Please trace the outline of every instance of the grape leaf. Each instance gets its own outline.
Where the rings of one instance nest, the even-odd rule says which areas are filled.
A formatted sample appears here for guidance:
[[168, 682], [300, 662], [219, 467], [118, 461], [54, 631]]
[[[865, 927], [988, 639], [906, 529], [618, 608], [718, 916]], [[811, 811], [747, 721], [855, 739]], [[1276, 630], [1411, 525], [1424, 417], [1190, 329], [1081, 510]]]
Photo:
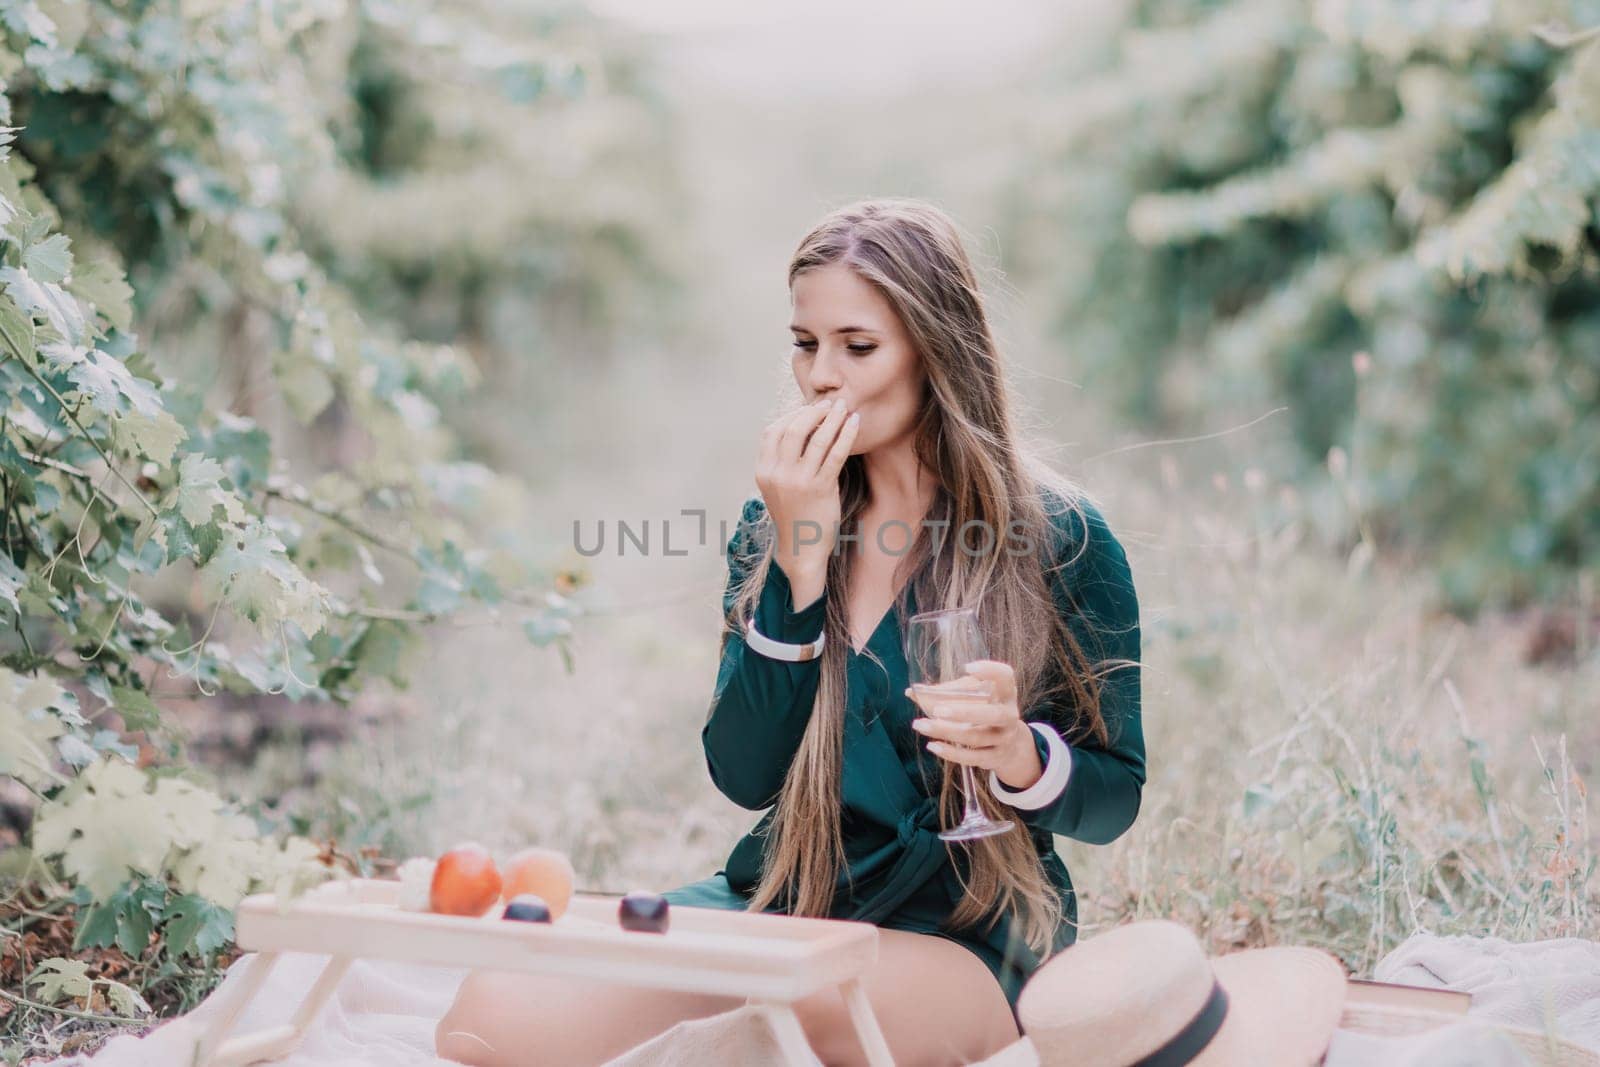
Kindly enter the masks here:
[[44, 857], [60, 854], [63, 869], [89, 890], [95, 900], [108, 899], [133, 872], [151, 875], [159, 873], [181, 827], [173, 825], [173, 809], [146, 792], [147, 779], [142, 771], [113, 756], [87, 767], [60, 795], [40, 805], [33, 829], [35, 852]]
[[159, 817], [171, 825], [171, 838], [174, 845], [181, 849], [191, 848], [211, 838], [217, 831], [217, 825], [228, 818], [223, 813], [224, 802], [215, 793], [180, 777], [166, 776], [157, 780], [151, 798], [159, 812]]
[[3, 335], [8, 346], [25, 358], [32, 355], [34, 348], [34, 327], [31, 317], [12, 299], [0, 298], [0, 335]]
[[133, 1016], [143, 1014], [150, 1014], [153, 1010], [147, 1001], [136, 991], [123, 983], [107, 978], [95, 979], [104, 988], [106, 996], [116, 1011], [125, 1016]]
[[22, 676], [0, 666], [0, 775], [8, 775], [39, 789], [61, 780], [54, 770], [50, 742], [64, 734], [65, 724], [48, 709], [61, 698], [61, 690], [47, 679]]
[[66, 369], [67, 377], [97, 410], [109, 416], [125, 414], [130, 411], [153, 421], [159, 421], [164, 412], [159, 396], [153, 384], [132, 374], [121, 360], [100, 350], [78, 345], [50, 342], [39, 346], [39, 352], [55, 365]]
[[100, 259], [77, 267], [72, 274], [71, 291], [117, 330], [125, 332], [131, 328], [133, 291], [118, 268]]
[[317, 845], [303, 837], [289, 837], [283, 840], [281, 848], [271, 841], [262, 841], [262, 866], [258, 874], [259, 881], [281, 901], [288, 901], [308, 887], [327, 880], [332, 871], [319, 860], [320, 851]]
[[152, 415], [135, 412], [113, 418], [112, 427], [119, 449], [141, 455], [162, 466], [170, 463], [179, 443], [186, 439], [187, 432], [170, 413], [162, 411]]
[[248, 494], [267, 482], [271, 463], [271, 441], [269, 435], [251, 419], [224, 410], [216, 413], [216, 422], [205, 436], [204, 451], [220, 458], [236, 491], [243, 494]]
[[90, 742], [94, 752], [115, 754], [130, 762], [137, 762], [139, 755], [138, 745], [123, 742], [120, 735], [115, 731], [107, 729], [96, 730]]
[[93, 982], [88, 976], [88, 963], [85, 961], [55, 957], [44, 960], [29, 976], [25, 985], [37, 989], [37, 996], [46, 1003], [52, 1004], [67, 1000], [84, 1000], [92, 994]]
[[293, 621], [307, 637], [319, 632], [330, 606], [328, 591], [305, 576], [287, 557], [282, 541], [262, 523], [254, 522], [228, 535], [212, 559], [199, 571], [202, 588], [209, 597], [225, 601], [232, 609], [253, 622], [265, 634], [274, 634], [279, 624]]
[[46, 283], [61, 283], [72, 271], [73, 257], [70, 251], [70, 239], [63, 233], [50, 236], [28, 247], [22, 254], [22, 264], [32, 277]]
[[186, 892], [227, 907], [233, 907], [247, 893], [254, 879], [263, 873], [263, 852], [254, 823], [247, 817], [235, 814], [214, 821], [208, 834], [173, 863], [172, 873], [179, 886]]
[[81, 345], [84, 339], [85, 321], [81, 310], [73, 297], [57, 285], [32, 278], [25, 269], [14, 267], [0, 268], [0, 282], [7, 294], [24, 313], [42, 316], [54, 330], [58, 339], [73, 345]]
[[87, 904], [79, 914], [78, 930], [74, 940], [74, 949], [116, 946], [136, 959], [147, 949], [168, 895], [164, 882], [156, 879], [141, 879], [123, 884], [103, 902]]
[[191, 526], [198, 527], [211, 522], [217, 507], [222, 507], [228, 521], [235, 523], [243, 522], [247, 515], [237, 497], [220, 484], [226, 475], [221, 465], [215, 460], [196, 452], [185, 453], [179, 466], [178, 481], [172, 492], [168, 505], [175, 508]]
[[112, 702], [123, 719], [125, 728], [130, 731], [141, 730], [150, 731], [160, 728], [160, 710], [147, 693], [130, 687], [114, 686], [111, 689]]
[[168, 951], [174, 956], [190, 953], [204, 957], [214, 953], [228, 943], [234, 937], [234, 922], [231, 910], [196, 894], [184, 894], [173, 899], [166, 909], [163, 918], [165, 939]]

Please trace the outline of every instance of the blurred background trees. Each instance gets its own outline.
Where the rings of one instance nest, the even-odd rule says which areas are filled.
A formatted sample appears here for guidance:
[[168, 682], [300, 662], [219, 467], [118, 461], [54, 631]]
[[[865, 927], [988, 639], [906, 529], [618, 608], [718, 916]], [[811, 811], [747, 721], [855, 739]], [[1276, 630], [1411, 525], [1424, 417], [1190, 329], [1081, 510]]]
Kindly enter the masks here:
[[1147, 0], [1129, 4], [1101, 41], [1036, 84], [1030, 102], [1030, 147], [1011, 184], [1012, 246], [1051, 295], [1056, 331], [1075, 369], [1144, 426], [1164, 433], [1216, 429], [1283, 407], [1289, 433], [1266, 463], [1269, 476], [1348, 498], [1360, 519], [1348, 536], [1435, 568], [1443, 601], [1459, 612], [1561, 596], [1600, 550], [1600, 236], [1594, 212], [1600, 189], [1600, 7], [1591, 2], [1448, 3]]

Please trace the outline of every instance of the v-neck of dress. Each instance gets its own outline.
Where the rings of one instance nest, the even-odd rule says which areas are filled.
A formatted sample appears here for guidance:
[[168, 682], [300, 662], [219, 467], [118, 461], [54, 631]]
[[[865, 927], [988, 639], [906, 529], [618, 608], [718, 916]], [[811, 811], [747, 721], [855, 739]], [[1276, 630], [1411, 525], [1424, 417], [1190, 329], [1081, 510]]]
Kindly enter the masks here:
[[895, 616], [903, 594], [910, 601], [912, 592], [911, 587], [916, 575], [912, 574], [896, 589], [888, 607], [867, 637], [858, 651], [847, 638], [846, 643], [849, 658], [861, 658], [877, 639], [887, 623]]
[[864, 656], [868, 648], [872, 645], [886, 625], [896, 616], [902, 594], [910, 597], [909, 578], [896, 592], [894, 597], [874, 628], [868, 636], [859, 650], [847, 641], [847, 647], [851, 656], [858, 658]]
[[861, 657], [872, 644], [884, 626], [895, 612], [895, 604], [891, 603], [872, 632], [867, 638], [859, 650], [852, 645], [849, 646], [851, 655]]

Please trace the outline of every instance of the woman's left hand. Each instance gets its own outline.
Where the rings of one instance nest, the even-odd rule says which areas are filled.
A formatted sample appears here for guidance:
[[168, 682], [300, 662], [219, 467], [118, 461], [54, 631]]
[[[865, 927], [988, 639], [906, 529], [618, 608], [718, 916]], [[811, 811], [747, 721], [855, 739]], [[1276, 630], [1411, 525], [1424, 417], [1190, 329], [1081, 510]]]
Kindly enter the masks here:
[[[1024, 789], [1036, 782], [1043, 772], [1031, 730], [1020, 716], [1014, 672], [1009, 664], [995, 660], [976, 660], [966, 664], [967, 676], [988, 683], [994, 695], [991, 701], [920, 699], [909, 687], [905, 693], [927, 716], [914, 718], [911, 726], [930, 741], [927, 747], [936, 756], [980, 769], [992, 770], [1008, 788]], [[951, 688], [972, 688], [969, 683]]]

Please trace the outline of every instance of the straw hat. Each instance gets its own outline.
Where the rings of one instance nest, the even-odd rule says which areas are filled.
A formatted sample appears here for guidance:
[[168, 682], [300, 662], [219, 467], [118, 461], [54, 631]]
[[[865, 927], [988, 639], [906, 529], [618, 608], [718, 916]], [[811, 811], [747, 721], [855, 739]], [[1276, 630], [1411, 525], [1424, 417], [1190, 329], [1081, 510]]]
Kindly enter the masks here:
[[1339, 1021], [1346, 988], [1345, 970], [1333, 956], [1312, 948], [1280, 947], [1246, 950], [1210, 960], [1188, 928], [1167, 920], [1132, 922], [1078, 943], [1051, 957], [1031, 977], [1018, 997], [1018, 1016], [1044, 1067], [1069, 1064], [1073, 1067], [1212, 1067], [1250, 1064], [1254, 1067], [1303, 1067], [1319, 1062]]
[[1463, 1025], [1472, 1028], [1472, 1034], [1462, 1039], [1462, 1044], [1508, 1040], [1534, 1067], [1600, 1067], [1600, 1054], [1581, 1046], [1545, 1033], [1464, 1015], [1388, 1005], [1350, 1003], [1345, 1006], [1339, 1024], [1341, 1030], [1380, 1037], [1405, 1038], [1445, 1027]]

